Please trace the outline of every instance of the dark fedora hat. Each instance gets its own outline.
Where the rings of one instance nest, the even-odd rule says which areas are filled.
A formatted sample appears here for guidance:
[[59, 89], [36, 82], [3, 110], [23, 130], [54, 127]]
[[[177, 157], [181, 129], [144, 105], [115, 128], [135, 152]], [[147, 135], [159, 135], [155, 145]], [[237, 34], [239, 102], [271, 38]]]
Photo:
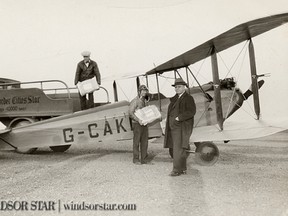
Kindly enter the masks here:
[[188, 87], [186, 82], [181, 78], [176, 78], [174, 84], [171, 86], [175, 87], [177, 85], [186, 85], [184, 86]]

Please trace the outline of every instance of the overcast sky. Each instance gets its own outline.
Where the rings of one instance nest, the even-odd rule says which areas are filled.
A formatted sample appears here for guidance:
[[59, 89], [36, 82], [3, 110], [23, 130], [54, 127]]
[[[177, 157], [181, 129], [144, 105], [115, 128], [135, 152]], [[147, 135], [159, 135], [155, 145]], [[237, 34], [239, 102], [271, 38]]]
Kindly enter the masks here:
[[[150, 0], [37, 0], [0, 0], [0, 14], [1, 34], [0, 47], [1, 77], [10, 78], [22, 81], [57, 79], [65, 81], [69, 86], [73, 86], [76, 65], [83, 58], [80, 54], [84, 49], [92, 52], [91, 58], [97, 62], [103, 78], [103, 84], [106, 88], [110, 88], [112, 82], [106, 81], [127, 74], [143, 73], [164, 62], [237, 25], [250, 20], [274, 14], [288, 12], [288, 0]], [[283, 45], [283, 38], [287, 37], [288, 27], [281, 27], [276, 36], [277, 44]], [[275, 46], [270, 46], [269, 55], [274, 55]], [[126, 91], [128, 86], [119, 81], [120, 86]], [[263, 53], [256, 52], [257, 58], [261, 59]], [[264, 44], [273, 40], [273, 34]], [[282, 48], [287, 55], [287, 45]], [[132, 97], [128, 94], [129, 100]]]

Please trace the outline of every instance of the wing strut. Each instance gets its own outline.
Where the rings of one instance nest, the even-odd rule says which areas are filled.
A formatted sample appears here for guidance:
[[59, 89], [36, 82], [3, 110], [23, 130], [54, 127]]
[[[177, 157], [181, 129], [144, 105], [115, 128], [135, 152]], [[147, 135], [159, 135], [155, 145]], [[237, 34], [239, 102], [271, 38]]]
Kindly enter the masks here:
[[215, 47], [213, 47], [211, 56], [212, 70], [213, 79], [214, 87], [214, 96], [216, 109], [217, 121], [219, 126], [222, 131], [223, 129], [223, 122], [224, 122], [222, 106], [221, 99], [220, 81], [219, 78], [218, 65], [216, 52]]
[[186, 71], [187, 73], [187, 69], [193, 77], [194, 79], [197, 83], [199, 87], [204, 94], [206, 98], [207, 98], [209, 102], [213, 101], [213, 99], [209, 94], [204, 91], [204, 90], [195, 76], [192, 72], [190, 68], [188, 67], [186, 67]]
[[114, 97], [114, 101], [117, 102], [118, 102], [118, 94], [116, 81], [114, 79], [113, 85]]
[[255, 55], [254, 46], [252, 40], [253, 39], [250, 39], [249, 46], [249, 50], [250, 66], [251, 72], [252, 88], [254, 104], [254, 108], [257, 118], [257, 120], [259, 120], [260, 114], [260, 107], [258, 85], [257, 79], [258, 79], [256, 67]]
[[146, 80], [146, 85], [149, 90], [149, 88], [148, 75], [145, 76]]
[[188, 90], [189, 94], [190, 94], [189, 81], [189, 79], [187, 67], [186, 68], [186, 77]]
[[177, 73], [178, 75], [178, 76], [184, 80], [180, 73], [179, 73], [177, 69], [174, 70], [175, 73], [175, 80], [177, 76], [176, 75]]
[[136, 78], [137, 94], [139, 92], [140, 80], [138, 75]]
[[158, 73], [156, 73], [156, 77], [157, 87], [158, 96], [159, 106], [160, 111], [162, 111], [161, 104], [160, 91], [159, 86]]

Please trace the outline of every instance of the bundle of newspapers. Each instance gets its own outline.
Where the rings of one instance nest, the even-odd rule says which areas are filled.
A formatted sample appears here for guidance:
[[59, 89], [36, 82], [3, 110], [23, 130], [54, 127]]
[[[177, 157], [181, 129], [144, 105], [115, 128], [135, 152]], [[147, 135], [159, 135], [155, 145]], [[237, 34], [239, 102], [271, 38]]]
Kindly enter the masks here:
[[100, 88], [96, 80], [96, 77], [93, 77], [93, 78], [82, 81], [84, 82], [79, 82], [77, 83], [77, 87], [79, 91], [79, 92], [81, 95], [82, 96], [89, 93], [93, 92], [99, 89]]
[[158, 119], [161, 119], [161, 114], [158, 109], [155, 105], [150, 105], [140, 109], [139, 109], [135, 111], [135, 115], [140, 119], [143, 125], [146, 125], [153, 122], [154, 121]]

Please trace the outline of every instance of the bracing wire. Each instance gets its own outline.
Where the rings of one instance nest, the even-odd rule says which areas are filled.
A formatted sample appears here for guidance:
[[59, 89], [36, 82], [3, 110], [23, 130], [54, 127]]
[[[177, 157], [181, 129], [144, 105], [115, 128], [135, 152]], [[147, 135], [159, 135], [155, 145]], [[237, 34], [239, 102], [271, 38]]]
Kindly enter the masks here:
[[[240, 76], [240, 72], [242, 69], [244, 64], [244, 60], [247, 55], [248, 48], [246, 46], [246, 48], [243, 59], [241, 64], [241, 68], [240, 68], [239, 73], [238, 80]], [[250, 103], [248, 102], [250, 101], [246, 101], [246, 102], [248, 105], [250, 109], [250, 111], [254, 112], [253, 111], [253, 109]], [[251, 116], [248, 112], [249, 111], [246, 111], [243, 107], [242, 109]]]
[[[203, 66], [206, 61], [206, 60], [210, 53], [212, 49], [212, 47], [210, 47], [208, 52], [206, 56], [206, 58], [204, 58], [201, 64], [199, 69], [197, 70], [196, 71], [195, 77], [197, 78], [199, 74], [200, 74], [202, 78], [203, 78], [208, 82], [210, 81], [208, 80], [207, 79], [207, 78], [201, 75], [200, 72], [201, 71]], [[193, 80], [191, 84], [191, 86], [193, 86], [195, 81], [197, 80]], [[193, 67], [192, 68], [194, 71]]]
[[231, 71], [238, 60], [238, 59], [242, 53], [245, 47], [246, 47], [246, 51], [247, 49], [247, 45], [248, 41], [245, 42], [247, 43], [245, 43], [240, 51], [237, 56], [235, 60], [231, 66], [230, 69], [228, 67], [224, 60], [220, 54], [220, 53], [217, 52], [217, 53], [219, 56], [221, 60], [228, 72], [227, 73], [225, 76], [226, 79], [229, 73], [232, 77], [234, 75], [230, 73], [232, 72]]
[[[125, 93], [121, 87], [121, 86], [118, 82], [118, 87], [119, 87], [121, 91], [124, 95], [129, 102], [129, 98]], [[134, 88], [133, 87], [133, 89], [134, 89]]]
[[[233, 67], [240, 56], [240, 55], [242, 52], [245, 46], [246, 46], [245, 53], [244, 53], [240, 68], [238, 72], [238, 74], [236, 80], [239, 80], [240, 74], [242, 71], [243, 66], [244, 64], [244, 60], [246, 56], [247, 52], [247, 42], [246, 42], [241, 51], [240, 50], [240, 54], [237, 57], [236, 61], [234, 61], [234, 62], [231, 68], [232, 70], [232, 67]], [[226, 112], [226, 114], [225, 118], [229, 117], [228, 116], [228, 113], [230, 109], [233, 102], [234, 102], [233, 99], [236, 91], [236, 87], [235, 89], [234, 87], [233, 92], [231, 96], [230, 101], [228, 108]], [[237, 106], [239, 105], [237, 104], [236, 104]], [[227, 74], [226, 77], [228, 74], [227, 72]], [[235, 103], [234, 104], [235, 106]]]
[[[236, 80], [239, 80], [239, 78], [243, 68], [245, 58], [247, 55], [247, 47], [248, 41], [246, 41], [246, 42], [237, 56], [235, 60], [229, 70], [223, 59], [219, 54], [220, 58], [228, 71], [225, 77], [226, 79], [229, 73], [232, 77], [234, 75], [230, 73], [232, 72], [231, 71], [238, 60], [244, 49], [246, 47], [241, 64]], [[237, 88], [234, 88], [233, 91], [232, 95], [231, 95], [229, 104], [228, 108], [226, 112], [225, 118], [227, 118], [229, 113], [230, 107], [231, 109], [232, 104], [235, 105], [235, 104], [240, 107], [238, 104], [233, 101], [234, 96]], [[251, 117], [254, 118], [256, 118], [252, 115], [246, 110], [242, 107], [242, 110]], [[253, 110], [250, 103], [247, 101], [246, 101], [251, 111], [253, 112]]]
[[196, 122], [195, 126], [196, 128], [202, 119], [204, 115], [205, 117], [205, 115], [209, 109], [210, 108], [210, 104], [209, 106], [207, 106], [204, 112], [203, 112], [198, 120], [198, 122]]

